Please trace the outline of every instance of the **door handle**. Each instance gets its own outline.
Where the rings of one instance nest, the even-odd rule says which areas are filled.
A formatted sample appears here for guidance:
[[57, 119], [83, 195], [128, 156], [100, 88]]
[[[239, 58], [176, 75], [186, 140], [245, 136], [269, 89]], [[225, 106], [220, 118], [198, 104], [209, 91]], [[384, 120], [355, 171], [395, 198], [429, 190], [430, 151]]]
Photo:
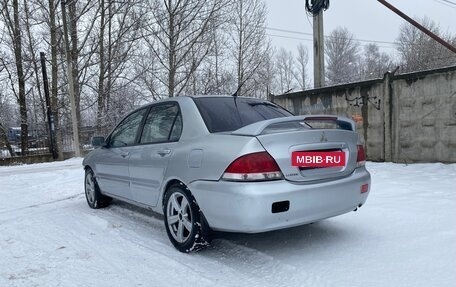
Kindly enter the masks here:
[[169, 149], [163, 149], [165, 150], [161, 150], [157, 151], [157, 154], [163, 157], [170, 154], [171, 152], [171, 150]]
[[121, 152], [120, 155], [122, 158], [125, 158], [129, 156], [131, 154], [128, 152]]

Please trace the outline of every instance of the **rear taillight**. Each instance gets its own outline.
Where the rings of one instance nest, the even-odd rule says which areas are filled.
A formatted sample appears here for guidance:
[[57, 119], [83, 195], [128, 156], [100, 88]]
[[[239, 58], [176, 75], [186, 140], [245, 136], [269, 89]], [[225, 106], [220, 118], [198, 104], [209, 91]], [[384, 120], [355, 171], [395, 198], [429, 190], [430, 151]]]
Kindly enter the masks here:
[[222, 177], [222, 179], [236, 181], [255, 181], [274, 180], [281, 179], [283, 176], [277, 164], [273, 158], [266, 152], [258, 152], [245, 155], [238, 158], [229, 165]]
[[366, 161], [366, 157], [363, 145], [357, 145], [357, 166], [360, 167], [365, 165]]

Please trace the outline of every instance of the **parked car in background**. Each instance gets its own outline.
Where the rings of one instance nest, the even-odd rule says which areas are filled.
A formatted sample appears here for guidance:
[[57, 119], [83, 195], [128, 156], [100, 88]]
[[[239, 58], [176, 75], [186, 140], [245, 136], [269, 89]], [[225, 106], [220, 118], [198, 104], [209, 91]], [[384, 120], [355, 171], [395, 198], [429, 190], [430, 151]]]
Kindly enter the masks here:
[[[124, 118], [105, 140], [101, 146], [88, 154], [83, 161], [85, 172], [85, 192], [88, 204], [92, 208], [101, 208], [109, 205], [113, 197], [163, 214], [166, 231], [172, 243], [181, 253], [199, 249], [209, 243], [211, 230], [250, 233], [257, 233], [306, 224], [355, 210], [365, 204], [370, 188], [370, 175], [365, 166], [365, 154], [352, 120], [335, 116], [295, 116], [276, 104], [258, 99], [228, 96], [205, 96], [201, 97], [176, 97], [152, 103], [135, 110]], [[339, 161], [321, 165], [317, 159], [322, 154], [338, 156]], [[309, 159], [316, 162], [303, 162]]]

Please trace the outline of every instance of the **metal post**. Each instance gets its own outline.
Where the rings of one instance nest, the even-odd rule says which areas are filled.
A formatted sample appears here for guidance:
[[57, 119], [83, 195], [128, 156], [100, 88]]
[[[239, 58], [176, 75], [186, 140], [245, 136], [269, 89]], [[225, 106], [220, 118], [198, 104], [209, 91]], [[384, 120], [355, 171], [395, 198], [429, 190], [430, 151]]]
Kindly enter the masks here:
[[401, 11], [386, 1], [384, 0], [378, 0], [378, 2], [379, 2], [407, 21], [414, 26], [442, 45], [451, 51], [455, 53], [456, 53], [456, 47], [453, 46], [449, 43], [435, 34], [431, 31], [417, 22]]
[[72, 125], [75, 150], [75, 157], [79, 157], [81, 156], [79, 140], [79, 133], [77, 119], [76, 109], [76, 105], [74, 91], [74, 86], [72, 72], [72, 62], [68, 34], [68, 30], [71, 30], [71, 27], [68, 27], [68, 24], [66, 16], [66, 7], [65, 9], [66, 1], [64, 0], [61, 1], [62, 17], [63, 27], [65, 47], [66, 47], [67, 69], [68, 85], [71, 108]]
[[323, 17], [323, 8], [318, 14], [313, 16], [313, 27], [314, 49], [314, 88], [322, 88], [325, 84], [325, 74], [324, 51], [324, 40]]
[[50, 99], [49, 92], [48, 79], [46, 70], [45, 53], [41, 51], [40, 56], [41, 64], [42, 68], [43, 82], [45, 98], [47, 111], [47, 115], [49, 128], [49, 145], [50, 151], [53, 157], [53, 159], [57, 159], [58, 158], [58, 154], [56, 149], [55, 138], [55, 131], [54, 116], [51, 109]]

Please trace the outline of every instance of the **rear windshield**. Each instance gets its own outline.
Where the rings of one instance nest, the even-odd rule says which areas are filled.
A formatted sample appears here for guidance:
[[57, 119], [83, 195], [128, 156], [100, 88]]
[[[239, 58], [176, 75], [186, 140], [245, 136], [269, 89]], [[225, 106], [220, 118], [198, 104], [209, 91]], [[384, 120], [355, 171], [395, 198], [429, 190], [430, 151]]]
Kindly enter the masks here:
[[245, 126], [256, 122], [281, 117], [292, 116], [294, 115], [283, 108], [272, 103], [256, 99], [228, 97], [204, 97], [200, 98], [193, 98], [207, 127], [211, 133], [233, 131]]

